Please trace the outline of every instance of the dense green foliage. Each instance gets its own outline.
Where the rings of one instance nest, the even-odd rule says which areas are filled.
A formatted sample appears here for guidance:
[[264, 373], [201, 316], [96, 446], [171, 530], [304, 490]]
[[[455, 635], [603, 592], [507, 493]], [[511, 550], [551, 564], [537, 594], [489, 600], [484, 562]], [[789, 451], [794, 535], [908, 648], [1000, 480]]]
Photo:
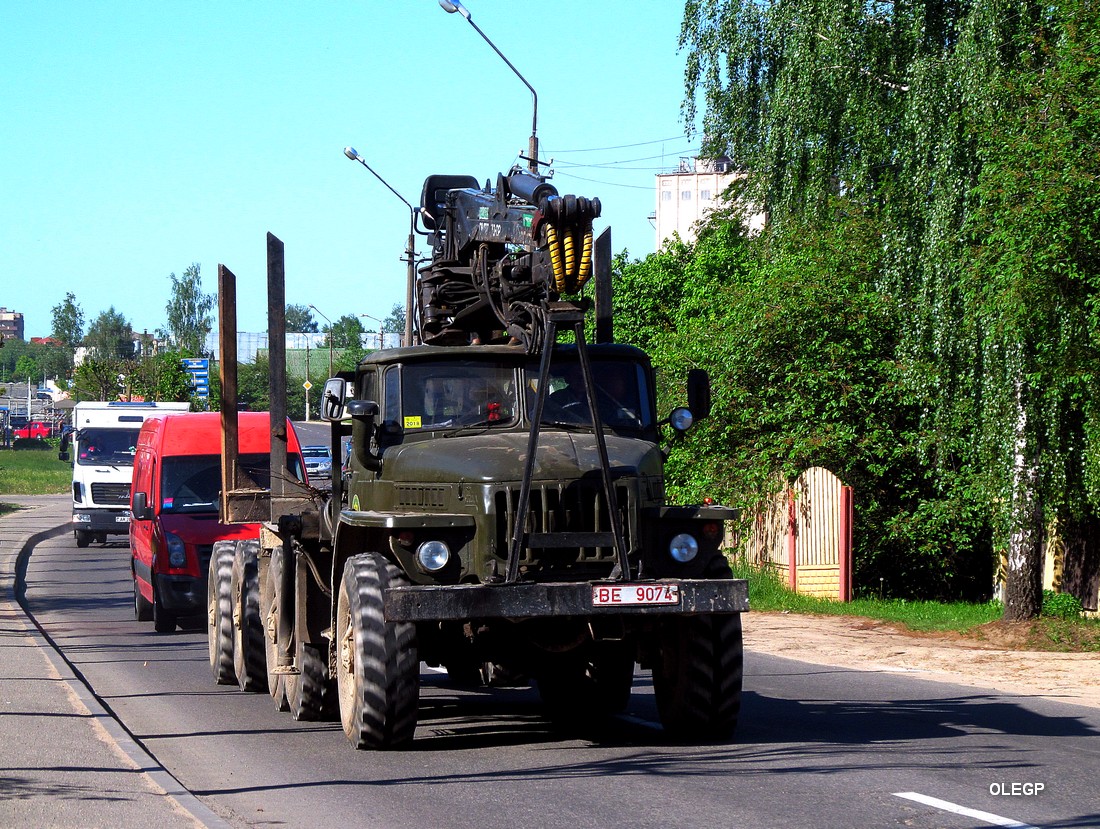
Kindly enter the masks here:
[[167, 339], [181, 353], [193, 356], [202, 355], [205, 345], [205, 340], [213, 325], [213, 310], [216, 304], [216, 295], [202, 293], [201, 266], [197, 263], [193, 263], [185, 269], [182, 278], [170, 273], [171, 293], [166, 307], [167, 329]]
[[[693, 0], [686, 5], [681, 41], [687, 52], [685, 113], [692, 123], [701, 102], [705, 149], [745, 164], [744, 197], [769, 212], [769, 230], [761, 240], [716, 264], [703, 239], [695, 250], [667, 249], [648, 269], [685, 275], [747, 272], [761, 303], [730, 313], [708, 309], [715, 321], [706, 348], [723, 368], [737, 362], [726, 340], [752, 352], [770, 390], [755, 396], [733, 391], [726, 405], [758, 405], [765, 414], [742, 445], [768, 457], [746, 475], [745, 456], [732, 455], [738, 493], [760, 488], [767, 469], [788, 474], [813, 458], [859, 486], [861, 522], [880, 550], [859, 550], [864, 576], [886, 562], [927, 558], [919, 584], [924, 590], [959, 589], [966, 562], [989, 557], [990, 542], [1007, 560], [1006, 617], [1024, 618], [1040, 612], [1040, 555], [1051, 526], [1081, 560], [1077, 591], [1100, 564], [1099, 406], [1100, 287], [1097, 274], [1100, 198], [1097, 188], [1098, 17], [1096, 0], [1039, 5], [1001, 0], [899, 4], [829, 0], [814, 4], [712, 0]], [[717, 465], [712, 455], [685, 463], [684, 482]], [[709, 452], [722, 449], [709, 426], [697, 440]], [[664, 359], [672, 365], [693, 359], [686, 345]]]

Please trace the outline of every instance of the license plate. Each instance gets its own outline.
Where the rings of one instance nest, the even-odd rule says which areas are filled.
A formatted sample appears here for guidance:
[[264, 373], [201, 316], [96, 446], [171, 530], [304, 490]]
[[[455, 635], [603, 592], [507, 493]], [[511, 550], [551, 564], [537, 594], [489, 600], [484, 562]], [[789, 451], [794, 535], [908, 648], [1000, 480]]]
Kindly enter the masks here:
[[680, 601], [679, 585], [673, 584], [610, 584], [606, 585], [592, 585], [592, 606], [678, 605]]
[[130, 523], [130, 516], [115, 516], [115, 523]]

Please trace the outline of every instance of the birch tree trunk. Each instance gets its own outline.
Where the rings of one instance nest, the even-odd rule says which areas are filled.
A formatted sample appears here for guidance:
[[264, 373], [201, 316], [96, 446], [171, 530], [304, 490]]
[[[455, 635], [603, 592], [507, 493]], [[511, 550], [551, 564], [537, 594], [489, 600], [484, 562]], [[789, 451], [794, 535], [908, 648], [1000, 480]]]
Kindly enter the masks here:
[[1014, 440], [1014, 456], [1011, 499], [1011, 521], [1006, 578], [1004, 621], [1022, 621], [1034, 618], [1040, 614], [1042, 603], [1042, 544], [1044, 537], [1043, 507], [1039, 487], [1039, 451], [1033, 440], [1029, 439], [1029, 423], [1024, 378], [1017, 378], [1015, 388], [1016, 418]]

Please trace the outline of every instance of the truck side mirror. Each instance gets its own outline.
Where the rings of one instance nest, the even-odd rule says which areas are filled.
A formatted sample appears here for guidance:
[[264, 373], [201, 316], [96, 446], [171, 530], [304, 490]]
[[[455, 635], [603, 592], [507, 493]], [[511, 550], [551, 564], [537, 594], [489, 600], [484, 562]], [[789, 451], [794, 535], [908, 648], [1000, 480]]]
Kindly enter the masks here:
[[325, 382], [321, 400], [321, 418], [330, 422], [338, 421], [343, 418], [347, 392], [347, 382], [341, 378], [330, 378]]
[[147, 498], [147, 493], [139, 491], [133, 494], [132, 501], [132, 515], [135, 520], [147, 520], [150, 518]]
[[688, 405], [696, 422], [708, 417], [711, 411], [711, 395], [709, 373], [704, 369], [693, 369], [688, 372], [687, 384], [688, 398]]

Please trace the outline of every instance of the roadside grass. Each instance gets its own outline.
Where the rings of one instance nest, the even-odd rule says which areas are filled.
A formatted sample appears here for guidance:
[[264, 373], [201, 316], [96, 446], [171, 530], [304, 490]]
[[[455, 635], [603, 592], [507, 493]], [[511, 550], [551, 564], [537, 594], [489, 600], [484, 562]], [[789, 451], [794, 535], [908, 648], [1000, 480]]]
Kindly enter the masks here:
[[734, 558], [731, 563], [735, 577], [748, 580], [751, 610], [860, 617], [890, 622], [920, 633], [952, 632], [975, 641], [987, 643], [999, 642], [1008, 647], [1039, 650], [1100, 652], [1100, 618], [1090, 618], [1063, 610], [1063, 595], [1045, 594], [1044, 615], [1032, 621], [1012, 625], [1002, 622], [1003, 604], [995, 601], [978, 604], [959, 602], [940, 602], [894, 599], [859, 598], [847, 603], [799, 594], [785, 586], [774, 571], [764, 570]]
[[57, 446], [43, 441], [41, 447], [13, 449], [0, 449], [0, 495], [7, 494], [30, 495], [66, 493], [71, 486], [72, 470], [70, 462], [59, 461], [57, 455]]

